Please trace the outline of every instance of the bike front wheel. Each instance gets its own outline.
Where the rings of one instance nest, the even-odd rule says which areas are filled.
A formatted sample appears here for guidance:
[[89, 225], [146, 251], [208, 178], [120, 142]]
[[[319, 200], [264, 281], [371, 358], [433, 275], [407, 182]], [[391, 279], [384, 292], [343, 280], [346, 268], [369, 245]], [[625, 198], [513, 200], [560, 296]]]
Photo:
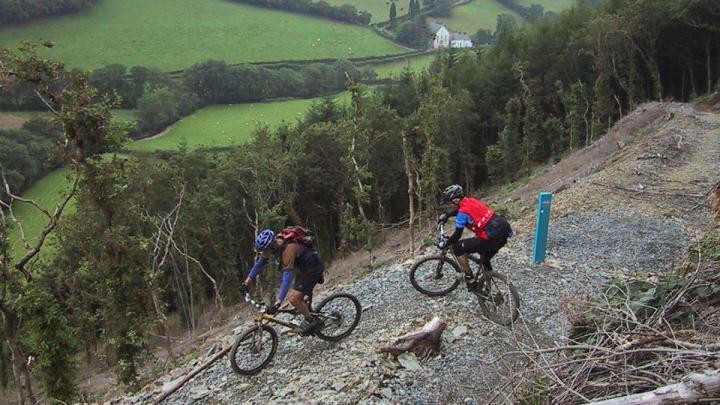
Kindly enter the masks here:
[[414, 263], [410, 270], [410, 279], [411, 283], [415, 289], [424, 294], [430, 296], [442, 296], [447, 294], [454, 290], [460, 283], [459, 275], [462, 274], [458, 264], [453, 260], [443, 256], [429, 256], [420, 259]]
[[324, 299], [318, 304], [314, 315], [320, 318], [323, 322], [323, 326], [315, 333], [319, 338], [329, 341], [338, 341], [350, 335], [359, 323], [362, 309], [360, 303], [356, 297], [347, 293], [337, 293], [329, 296]]
[[486, 317], [494, 322], [504, 326], [509, 326], [518, 318], [520, 300], [517, 290], [506, 276], [493, 271], [488, 272], [484, 272], [478, 280], [478, 284], [476, 292], [481, 310]]
[[277, 351], [278, 341], [278, 336], [276, 331], [271, 327], [267, 325], [254, 325], [239, 336], [230, 351], [230, 363], [233, 370], [242, 375], [251, 375], [256, 374], [269, 364]]

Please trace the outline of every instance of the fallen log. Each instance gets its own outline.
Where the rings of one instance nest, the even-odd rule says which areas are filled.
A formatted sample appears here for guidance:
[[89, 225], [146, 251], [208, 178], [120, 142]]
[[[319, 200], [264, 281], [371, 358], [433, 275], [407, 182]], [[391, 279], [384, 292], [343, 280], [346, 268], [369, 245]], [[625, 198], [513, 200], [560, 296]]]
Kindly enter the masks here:
[[693, 373], [684, 378], [682, 382], [659, 388], [649, 392], [622, 397], [591, 403], [593, 405], [651, 405], [682, 404], [691, 403], [706, 399], [717, 399], [720, 393], [720, 372], [717, 370], [712, 370], [704, 373]]
[[399, 338], [390, 346], [380, 348], [378, 353], [388, 353], [395, 356], [405, 352], [410, 352], [419, 358], [438, 353], [441, 345], [441, 336], [447, 324], [437, 316], [423, 326], [421, 330], [413, 332]]
[[153, 403], [153, 405], [157, 405], [183, 386], [186, 383], [196, 375], [222, 357], [230, 351], [232, 345], [228, 345], [228, 346], [217, 353], [211, 358], [207, 361], [194, 369], [184, 377], [167, 390], [162, 393]]

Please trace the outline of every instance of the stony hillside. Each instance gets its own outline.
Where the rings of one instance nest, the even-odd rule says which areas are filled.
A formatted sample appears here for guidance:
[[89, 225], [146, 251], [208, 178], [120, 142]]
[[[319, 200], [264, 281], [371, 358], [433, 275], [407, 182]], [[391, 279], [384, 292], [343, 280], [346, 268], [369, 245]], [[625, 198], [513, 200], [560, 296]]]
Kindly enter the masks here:
[[[345, 285], [324, 286], [319, 296], [338, 290], [353, 292], [363, 304], [364, 312], [359, 328], [345, 340], [337, 344], [282, 333], [278, 353], [270, 366], [255, 377], [234, 375], [227, 360], [218, 361], [165, 401], [172, 404], [297, 403], [489, 403], [498, 401], [493, 390], [511, 372], [518, 341], [534, 348], [563, 342], [569, 313], [613, 275], [634, 272], [658, 272], [681, 260], [687, 248], [707, 228], [711, 220], [710, 193], [720, 178], [720, 116], [675, 103], [651, 103], [643, 106], [618, 123], [607, 137], [568, 157], [532, 183], [512, 194], [510, 200], [525, 214], [513, 222], [518, 234], [493, 262], [497, 270], [510, 276], [522, 296], [522, 317], [514, 331], [499, 326], [483, 318], [473, 297], [461, 288], [447, 296], [434, 299], [421, 295], [411, 287], [407, 275], [411, 260], [389, 266]], [[436, 315], [448, 322], [441, 355], [420, 361], [419, 367], [404, 368], [395, 360], [376, 353], [379, 347], [427, 322]], [[537, 191], [554, 191], [548, 263], [532, 266], [531, 259], [534, 221], [533, 198]], [[121, 403], [146, 403], [204, 359], [199, 358], [146, 387], [139, 395], [115, 401]], [[238, 332], [251, 320], [239, 319], [226, 329]], [[229, 333], [221, 345], [233, 340]]]

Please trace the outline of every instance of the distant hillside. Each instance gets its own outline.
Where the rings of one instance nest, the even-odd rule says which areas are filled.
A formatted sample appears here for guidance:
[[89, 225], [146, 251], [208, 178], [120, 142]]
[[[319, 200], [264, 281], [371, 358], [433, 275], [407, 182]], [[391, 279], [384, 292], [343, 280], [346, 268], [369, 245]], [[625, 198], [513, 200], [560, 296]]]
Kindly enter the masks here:
[[229, 63], [332, 58], [344, 58], [403, 53], [406, 49], [376, 34], [369, 28], [339, 23], [324, 19], [217, 0], [198, 1], [188, 0], [104, 0], [82, 14], [58, 17], [34, 24], [0, 28], [0, 44], [13, 47], [25, 39], [36, 41], [53, 40], [55, 48], [43, 51], [47, 56], [64, 62], [71, 67], [91, 69], [114, 63], [120, 63], [129, 66], [151, 66], [166, 70], [179, 70], [209, 59], [224, 60]]
[[517, 13], [494, 0], [473, 0], [468, 3], [453, 8], [449, 18], [433, 19], [448, 26], [452, 30], [458, 32], [464, 32], [470, 35], [474, 34], [481, 29], [486, 29], [494, 32], [497, 26], [497, 19], [498, 15], [503, 14], [511, 15], [521, 22], [521, 18]]
[[3, 0], [0, 3], [0, 24], [16, 24], [44, 17], [73, 13], [89, 6], [96, 2], [96, 0], [25, 0], [21, 1]]

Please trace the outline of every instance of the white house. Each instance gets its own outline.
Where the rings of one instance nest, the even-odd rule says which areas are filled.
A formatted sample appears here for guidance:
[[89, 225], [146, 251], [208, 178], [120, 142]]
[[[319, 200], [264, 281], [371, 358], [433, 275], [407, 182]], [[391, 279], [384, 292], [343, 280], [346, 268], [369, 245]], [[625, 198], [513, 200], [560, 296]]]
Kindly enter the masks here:
[[451, 44], [450, 42], [452, 48], [470, 48], [473, 46], [472, 41], [468, 35], [459, 33], [452, 33], [451, 36]]
[[430, 29], [433, 34], [432, 37], [433, 43], [432, 41], [433, 48], [437, 49], [441, 47], [446, 48], [452, 47], [453, 48], [469, 48], [473, 46], [470, 37], [464, 34], [458, 33], [451, 33], [444, 25], [432, 22], [430, 25]]
[[449, 47], [450, 43], [450, 33], [444, 25], [439, 24], [435, 23], [431, 23], [430, 28], [433, 34], [433, 48], [445, 47], [445, 48]]

